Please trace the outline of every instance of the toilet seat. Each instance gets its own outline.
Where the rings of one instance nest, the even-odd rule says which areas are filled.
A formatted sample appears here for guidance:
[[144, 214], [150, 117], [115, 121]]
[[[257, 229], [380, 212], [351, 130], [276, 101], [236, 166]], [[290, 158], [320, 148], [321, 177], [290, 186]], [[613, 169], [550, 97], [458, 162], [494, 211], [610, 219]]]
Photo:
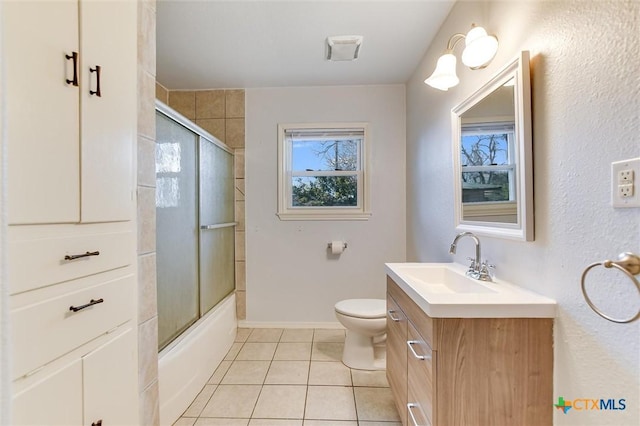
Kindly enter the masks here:
[[377, 319], [386, 317], [386, 300], [382, 299], [346, 299], [335, 304], [335, 311], [341, 314], [352, 317], [367, 319]]

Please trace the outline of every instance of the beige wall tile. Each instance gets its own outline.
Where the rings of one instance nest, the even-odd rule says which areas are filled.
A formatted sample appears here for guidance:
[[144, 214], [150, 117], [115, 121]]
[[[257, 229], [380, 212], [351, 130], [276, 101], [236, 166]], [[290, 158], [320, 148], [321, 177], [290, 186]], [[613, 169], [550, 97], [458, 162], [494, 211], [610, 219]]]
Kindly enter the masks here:
[[235, 257], [236, 261], [245, 261], [245, 231], [236, 231], [235, 236]]
[[138, 323], [142, 323], [151, 319], [157, 315], [157, 285], [156, 262], [156, 254], [154, 253], [148, 255], [138, 256]]
[[155, 77], [148, 73], [138, 68], [138, 111], [137, 130], [138, 134], [143, 135], [150, 139], [155, 140], [155, 134], [156, 130], [155, 121]]
[[140, 402], [140, 413], [139, 424], [147, 426], [159, 426], [160, 422], [159, 409], [159, 391], [158, 382], [156, 381], [142, 392]]
[[141, 254], [155, 252], [156, 248], [156, 220], [155, 197], [155, 188], [151, 188], [138, 186], [137, 192], [138, 196], [138, 253]]
[[205, 91], [196, 91], [196, 119], [219, 118], [225, 118], [225, 90], [209, 90]]
[[137, 42], [138, 50], [138, 66], [150, 74], [156, 76], [156, 14], [155, 7], [147, 3], [138, 2], [138, 38]]
[[246, 319], [246, 295], [245, 291], [236, 291], [236, 312], [237, 318], [238, 320], [242, 320]]
[[241, 89], [239, 90], [225, 90], [226, 104], [226, 118], [245, 118], [245, 91]]
[[144, 389], [151, 385], [158, 377], [158, 324], [158, 319], [156, 315], [150, 320], [139, 325], [138, 330], [138, 346], [139, 350], [138, 361], [138, 370], [139, 388]]
[[245, 122], [244, 118], [226, 118], [226, 129], [225, 142], [229, 147], [234, 148], [245, 148]]
[[211, 134], [222, 142], [225, 142], [225, 119], [196, 119], [196, 124]]
[[[239, 149], [234, 149], [234, 155], [235, 177], [238, 178], [245, 178], [245, 148]], [[243, 195], [244, 193], [244, 181], [243, 184]]]
[[236, 289], [242, 291], [246, 291], [246, 263], [243, 261], [235, 261], [235, 277]]
[[156, 82], [156, 98], [167, 105], [169, 104], [169, 100], [168, 99], [169, 95], [169, 91], [163, 86], [160, 84]]
[[243, 201], [236, 201], [235, 204], [235, 220], [238, 224], [236, 228], [236, 229], [240, 231], [244, 231], [245, 229], [245, 202]]
[[238, 201], [244, 201], [245, 199], [245, 179], [243, 178], [239, 178], [235, 179], [235, 200]]
[[191, 120], [195, 120], [195, 91], [169, 91], [169, 106], [187, 118]]
[[138, 136], [137, 151], [137, 179], [138, 185], [155, 187], [156, 183], [155, 174], [155, 141], [142, 136]]

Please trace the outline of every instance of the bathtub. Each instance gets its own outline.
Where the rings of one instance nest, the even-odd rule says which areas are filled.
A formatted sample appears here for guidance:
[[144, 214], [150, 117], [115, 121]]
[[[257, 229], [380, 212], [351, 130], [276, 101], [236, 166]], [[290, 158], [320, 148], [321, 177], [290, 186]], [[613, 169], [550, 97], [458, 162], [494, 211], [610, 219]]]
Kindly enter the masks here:
[[217, 305], [168, 346], [158, 354], [159, 400], [160, 424], [169, 426], [173, 424], [189, 406], [207, 382], [213, 372], [225, 356], [235, 340], [237, 326], [235, 292], [234, 292]]

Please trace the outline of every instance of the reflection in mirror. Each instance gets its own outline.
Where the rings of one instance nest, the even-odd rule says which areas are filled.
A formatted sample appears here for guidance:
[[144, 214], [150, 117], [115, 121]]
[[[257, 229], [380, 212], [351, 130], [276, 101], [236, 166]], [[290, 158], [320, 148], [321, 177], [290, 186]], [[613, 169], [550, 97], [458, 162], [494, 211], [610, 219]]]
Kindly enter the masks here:
[[465, 101], [452, 110], [456, 205], [456, 227], [460, 230], [469, 230], [480, 234], [527, 240], [533, 240], [533, 220], [530, 121], [530, 97], [528, 52], [522, 52], [521, 56]]

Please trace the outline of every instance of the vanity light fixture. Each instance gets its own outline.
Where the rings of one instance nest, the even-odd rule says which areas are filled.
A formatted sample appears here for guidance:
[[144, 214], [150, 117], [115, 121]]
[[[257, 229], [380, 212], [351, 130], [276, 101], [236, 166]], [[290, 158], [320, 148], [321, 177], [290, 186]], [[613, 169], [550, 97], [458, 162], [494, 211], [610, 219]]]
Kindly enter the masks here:
[[345, 36], [331, 36], [326, 39], [327, 49], [327, 60], [332, 61], [352, 61], [358, 58], [359, 52], [364, 37], [357, 35], [347, 35]]
[[436, 68], [431, 76], [423, 82], [437, 89], [446, 91], [451, 87], [456, 86], [459, 82], [456, 72], [456, 66], [457, 60], [453, 52], [459, 41], [465, 39], [465, 48], [462, 53], [462, 60], [463, 64], [474, 70], [485, 68], [489, 64], [496, 54], [498, 46], [498, 41], [496, 37], [492, 35], [488, 35], [484, 28], [472, 24], [471, 30], [465, 35], [461, 33], [457, 33], [451, 36], [449, 40], [444, 54], [438, 59]]

